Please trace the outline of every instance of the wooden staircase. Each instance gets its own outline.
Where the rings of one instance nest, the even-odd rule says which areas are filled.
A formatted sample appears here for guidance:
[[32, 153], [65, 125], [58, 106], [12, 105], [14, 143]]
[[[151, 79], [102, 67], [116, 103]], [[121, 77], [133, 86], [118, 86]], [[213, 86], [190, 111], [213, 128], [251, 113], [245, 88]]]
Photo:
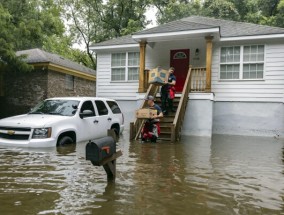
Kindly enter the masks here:
[[[177, 112], [169, 112], [168, 115], [164, 115], [164, 117], [160, 119], [161, 134], [159, 135], [159, 139], [169, 141], [171, 141], [171, 135], [172, 133], [171, 128], [174, 121], [175, 115], [176, 117]], [[180, 101], [180, 97], [176, 97], [173, 102], [173, 106], [176, 111], [177, 109]], [[159, 105], [161, 108], [161, 99], [158, 95], [158, 97], [156, 97], [156, 101], [155, 103]], [[181, 95], [176, 95], [179, 96]]]
[[[174, 142], [179, 141], [180, 137], [181, 130], [185, 114], [188, 101], [188, 96], [191, 89], [191, 78], [192, 70], [190, 67], [186, 78], [184, 87], [182, 92], [180, 96], [176, 96], [173, 102], [173, 106], [176, 111], [175, 113], [169, 112], [169, 114], [160, 119], [161, 130], [161, 134], [159, 135], [159, 139]], [[136, 140], [140, 138], [140, 134], [145, 121], [146, 120], [136, 119], [135, 121], [130, 123], [130, 140]], [[159, 87], [151, 84], [148, 88], [145, 97], [152, 95], [156, 99], [156, 103], [161, 106], [161, 101], [160, 97], [156, 97], [159, 90]], [[143, 101], [141, 107], [139, 108], [143, 108], [147, 107], [147, 102]]]

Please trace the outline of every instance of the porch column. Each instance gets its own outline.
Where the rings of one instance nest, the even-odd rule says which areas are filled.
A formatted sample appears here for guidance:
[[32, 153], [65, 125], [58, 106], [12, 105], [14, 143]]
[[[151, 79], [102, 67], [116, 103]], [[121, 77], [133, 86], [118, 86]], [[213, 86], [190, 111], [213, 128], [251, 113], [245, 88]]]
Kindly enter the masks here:
[[144, 93], [145, 91], [145, 83], [144, 85], [145, 79], [144, 71], [145, 69], [145, 62], [146, 46], [147, 42], [146, 41], [142, 41], [138, 44], [140, 44], [140, 59], [139, 80], [139, 87], [138, 92], [140, 93]]
[[213, 46], [212, 44], [213, 36], [207, 36], [205, 37], [206, 41], [206, 86], [205, 91], [207, 92], [211, 92], [211, 76], [212, 60], [212, 46]]

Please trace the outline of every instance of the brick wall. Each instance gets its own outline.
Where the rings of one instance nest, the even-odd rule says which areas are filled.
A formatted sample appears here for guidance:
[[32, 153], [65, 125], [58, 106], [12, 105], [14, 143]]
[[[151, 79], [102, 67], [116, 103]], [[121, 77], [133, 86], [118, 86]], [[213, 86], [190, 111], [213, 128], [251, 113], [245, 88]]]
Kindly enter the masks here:
[[51, 71], [36, 70], [31, 72], [26, 73], [18, 72], [6, 72], [4, 76], [4, 97], [0, 97], [0, 118], [26, 113], [39, 102], [47, 98], [55, 97], [78, 96], [95, 96], [95, 82], [76, 77], [74, 79], [74, 90], [67, 90], [65, 86], [65, 74], [57, 72]]
[[30, 108], [36, 105], [40, 101], [46, 98], [47, 94], [47, 71], [39, 70], [35, 70], [31, 72], [6, 72], [4, 76], [4, 97], [1, 98], [0, 113], [0, 118], [17, 114], [21, 114], [26, 113], [30, 110]]
[[78, 77], [74, 77], [74, 88], [75, 89], [71, 90], [66, 89], [65, 80], [65, 76], [67, 76], [63, 73], [53, 71], [49, 71], [48, 76], [48, 86], [47, 95], [49, 98], [54, 97], [78, 96], [93, 96], [93, 98], [96, 94], [95, 87], [97, 82], [84, 79]]

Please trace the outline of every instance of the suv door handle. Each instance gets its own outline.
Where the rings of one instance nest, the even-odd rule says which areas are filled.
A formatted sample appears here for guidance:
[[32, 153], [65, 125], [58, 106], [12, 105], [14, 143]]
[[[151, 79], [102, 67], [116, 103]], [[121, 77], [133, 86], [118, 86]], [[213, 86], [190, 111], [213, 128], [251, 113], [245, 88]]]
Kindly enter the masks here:
[[96, 123], [100, 122], [97, 120], [92, 121], [95, 123]]
[[112, 119], [113, 118], [108, 118], [108, 121], [111, 121]]

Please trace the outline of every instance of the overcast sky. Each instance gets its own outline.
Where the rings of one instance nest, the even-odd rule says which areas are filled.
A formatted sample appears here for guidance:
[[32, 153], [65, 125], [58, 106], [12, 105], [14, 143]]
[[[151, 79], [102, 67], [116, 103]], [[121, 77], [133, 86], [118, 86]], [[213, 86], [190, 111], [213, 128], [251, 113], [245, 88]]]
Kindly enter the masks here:
[[145, 27], [148, 28], [155, 27], [157, 25], [156, 20], [156, 15], [155, 17], [157, 10], [157, 8], [155, 7], [153, 7], [149, 8], [145, 14], [148, 21], [149, 19], [151, 22], [152, 23]]
[[[151, 7], [146, 11], [145, 16], [146, 14], [146, 19], [151, 22], [150, 24], [145, 27], [147, 28], [151, 28], [157, 26], [156, 17], [157, 8], [153, 7]], [[75, 43], [74, 45], [73, 43], [73, 48], [79, 49], [81, 50], [85, 50], [85, 46], [83, 42], [82, 44]]]

